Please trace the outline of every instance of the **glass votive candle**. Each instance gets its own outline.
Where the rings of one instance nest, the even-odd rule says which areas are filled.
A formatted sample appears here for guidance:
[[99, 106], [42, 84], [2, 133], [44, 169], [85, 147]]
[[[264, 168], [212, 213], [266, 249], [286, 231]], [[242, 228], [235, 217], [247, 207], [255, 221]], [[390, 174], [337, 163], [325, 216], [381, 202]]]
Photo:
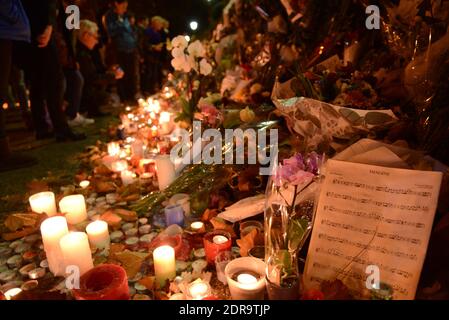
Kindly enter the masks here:
[[184, 225], [184, 213], [183, 209], [181, 205], [170, 205], [172, 206], [167, 206], [164, 210], [165, 214], [166, 224], [167, 227], [174, 224], [178, 225], [181, 227], [185, 226]]
[[225, 269], [229, 262], [233, 261], [233, 255], [232, 251], [223, 251], [218, 254], [215, 259], [215, 263], [217, 275], [218, 280], [224, 284], [225, 286], [227, 283], [227, 279], [225, 273]]
[[147, 185], [151, 184], [153, 181], [154, 174], [150, 173], [144, 173], [139, 176], [139, 180], [140, 184], [144, 186]]
[[185, 216], [189, 217], [190, 215], [190, 196], [187, 194], [177, 194], [170, 198], [169, 203], [175, 205], [173, 204], [178, 204], [182, 206], [185, 214]]
[[241, 223], [240, 226], [240, 233], [241, 237], [243, 237], [249, 234], [252, 230], [256, 229], [260, 231], [261, 232], [263, 232], [263, 225], [262, 223], [258, 221], [250, 220], [251, 221], [246, 221]]
[[156, 172], [155, 165], [155, 160], [151, 159], [141, 159], [139, 162], [139, 167], [143, 172], [148, 173], [154, 173]]
[[192, 222], [190, 225], [190, 229], [195, 232], [200, 233], [205, 232], [205, 227], [204, 223], [200, 221], [195, 221], [197, 222]]
[[209, 264], [215, 264], [215, 259], [220, 252], [227, 251], [231, 251], [232, 241], [231, 235], [227, 232], [222, 230], [216, 230], [205, 235], [203, 240], [204, 244], [204, 247], [206, 255], [206, 259]]
[[120, 172], [124, 170], [127, 170], [128, 166], [128, 162], [125, 160], [119, 160], [121, 161], [116, 161], [112, 163], [111, 167], [113, 172]]
[[211, 295], [211, 289], [210, 285], [206, 282], [199, 279], [190, 284], [187, 288], [187, 300], [201, 300]]
[[30, 207], [31, 205], [31, 210], [36, 213], [45, 213], [49, 216], [53, 216], [56, 215], [57, 211], [56, 207], [55, 194], [52, 192], [41, 192], [31, 196], [29, 199]]
[[266, 282], [265, 281], [265, 263], [259, 259], [251, 257], [242, 257], [229, 262], [225, 269], [225, 273], [230, 291], [233, 300], [264, 300]]

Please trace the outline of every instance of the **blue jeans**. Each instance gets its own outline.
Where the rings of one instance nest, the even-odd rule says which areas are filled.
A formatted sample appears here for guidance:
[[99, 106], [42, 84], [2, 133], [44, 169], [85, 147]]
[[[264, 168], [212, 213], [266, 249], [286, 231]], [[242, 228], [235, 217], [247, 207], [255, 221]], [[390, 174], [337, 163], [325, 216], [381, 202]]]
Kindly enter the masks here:
[[84, 84], [84, 78], [79, 70], [69, 69], [64, 69], [64, 71], [66, 82], [66, 97], [68, 104], [66, 111], [66, 115], [71, 119], [75, 118], [80, 109], [83, 90]]

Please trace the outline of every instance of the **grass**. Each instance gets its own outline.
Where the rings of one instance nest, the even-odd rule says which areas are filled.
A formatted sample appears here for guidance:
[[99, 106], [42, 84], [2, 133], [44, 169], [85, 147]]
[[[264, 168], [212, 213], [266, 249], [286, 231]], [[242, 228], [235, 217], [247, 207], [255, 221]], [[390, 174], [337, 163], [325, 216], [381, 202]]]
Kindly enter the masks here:
[[23, 210], [26, 204], [22, 196], [27, 193], [27, 184], [34, 179], [41, 179], [51, 175], [59, 177], [68, 183], [72, 182], [75, 174], [78, 170], [79, 164], [76, 157], [88, 146], [95, 144], [97, 140], [104, 138], [105, 130], [112, 122], [117, 122], [119, 118], [112, 116], [96, 119], [96, 124], [82, 129], [77, 129], [77, 131], [83, 131], [88, 136], [86, 140], [76, 142], [60, 143], [52, 142], [27, 152], [38, 160], [38, 164], [32, 167], [6, 172], [0, 173], [0, 216], [10, 212]]

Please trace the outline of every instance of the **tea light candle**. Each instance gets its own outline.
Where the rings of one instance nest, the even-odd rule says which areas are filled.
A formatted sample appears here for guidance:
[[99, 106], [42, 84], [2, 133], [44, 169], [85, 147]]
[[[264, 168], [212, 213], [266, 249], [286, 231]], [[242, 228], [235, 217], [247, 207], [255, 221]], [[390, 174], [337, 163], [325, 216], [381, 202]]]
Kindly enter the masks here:
[[[120, 172], [127, 169], [128, 168], [128, 164], [126, 160], [121, 160], [119, 161], [113, 162], [111, 166], [112, 167], [112, 171], [116, 172]], [[126, 152], [125, 155], [126, 157]]]
[[157, 178], [158, 178], [159, 188], [161, 191], [166, 189], [175, 179], [176, 178], [176, 174], [174, 165], [171, 160], [169, 155], [159, 155], [161, 156], [157, 156], [155, 160], [156, 164]]
[[231, 235], [227, 232], [218, 230], [218, 231], [211, 232], [205, 235], [203, 240], [204, 244], [204, 247], [206, 255], [206, 259], [209, 264], [214, 264], [216, 256], [221, 252], [226, 251], [231, 251], [232, 242]]
[[184, 212], [181, 206], [179, 205], [171, 205], [173, 206], [169, 206], [164, 209], [165, 212], [166, 224], [167, 227], [175, 224], [180, 226], [181, 227], [185, 226], [184, 225]]
[[154, 173], [144, 173], [139, 176], [139, 180], [140, 184], [145, 185], [147, 185], [151, 183], [154, 175], [152, 174]]
[[196, 232], [200, 232], [204, 231], [204, 223], [199, 221], [191, 223], [191, 229]]
[[31, 208], [31, 210], [36, 213], [45, 213], [49, 216], [53, 216], [56, 215], [57, 211], [56, 207], [55, 194], [52, 192], [43, 192], [32, 195], [29, 199], [29, 201]]
[[22, 289], [18, 288], [14, 288], [10, 289], [4, 293], [6, 300], [10, 300], [14, 298], [16, 296], [22, 292]]
[[162, 246], [155, 249], [153, 253], [154, 266], [155, 270], [156, 281], [158, 282], [161, 287], [165, 285], [166, 280], [170, 280], [175, 278], [176, 274], [175, 252], [173, 248], [169, 246]]
[[70, 266], [77, 266], [79, 270], [81, 276], [94, 267], [93, 264], [92, 256], [89, 244], [88, 237], [84, 232], [72, 232], [61, 238], [60, 243], [61, 251], [63, 255], [64, 259], [64, 263], [65, 267]]
[[80, 184], [79, 184], [82, 189], [86, 189], [88, 186], [89, 188], [90, 182], [91, 181], [85, 180], [83, 181], [81, 181]]
[[91, 223], [86, 227], [86, 231], [88, 235], [89, 241], [91, 244], [101, 249], [109, 247], [110, 243], [110, 237], [108, 229], [108, 224], [104, 221], [98, 220]]
[[108, 150], [108, 154], [113, 157], [115, 157], [119, 155], [120, 151], [120, 145], [116, 142], [110, 142], [107, 146]]
[[242, 257], [229, 262], [225, 269], [225, 273], [230, 291], [233, 300], [263, 300], [265, 292], [265, 263], [260, 259], [249, 257]]
[[136, 174], [131, 171], [127, 170], [123, 170], [121, 173], [121, 179], [124, 186], [127, 186], [134, 183], [136, 176]]
[[61, 212], [65, 214], [68, 223], [74, 225], [82, 222], [87, 219], [87, 215], [85, 199], [83, 195], [73, 195], [62, 198], [59, 204]]
[[66, 218], [59, 216], [49, 218], [42, 222], [41, 227], [40, 226], [41, 231], [42, 239], [50, 271], [56, 276], [64, 275], [63, 266], [63, 256], [59, 245], [60, 239], [64, 236], [68, 234], [68, 227]]
[[211, 295], [211, 288], [209, 284], [208, 283], [201, 280], [196, 280], [198, 281], [195, 281], [189, 285], [187, 290], [188, 292], [188, 296], [189, 300], [201, 300]]

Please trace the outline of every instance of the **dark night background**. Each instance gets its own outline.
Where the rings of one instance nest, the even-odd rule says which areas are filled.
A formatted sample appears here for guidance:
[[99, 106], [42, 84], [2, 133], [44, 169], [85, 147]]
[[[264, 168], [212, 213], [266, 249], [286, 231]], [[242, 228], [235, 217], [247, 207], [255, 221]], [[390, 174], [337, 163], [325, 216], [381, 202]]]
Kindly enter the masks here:
[[[202, 36], [207, 34], [215, 25], [220, 16], [222, 8], [228, 3], [228, 0], [197, 0], [129, 0], [129, 8], [137, 17], [141, 15], [154, 16], [159, 15], [170, 21], [170, 36], [173, 37], [177, 35], [186, 33], [190, 35]], [[189, 29], [189, 22], [195, 19], [199, 24], [199, 28], [195, 33]]]

